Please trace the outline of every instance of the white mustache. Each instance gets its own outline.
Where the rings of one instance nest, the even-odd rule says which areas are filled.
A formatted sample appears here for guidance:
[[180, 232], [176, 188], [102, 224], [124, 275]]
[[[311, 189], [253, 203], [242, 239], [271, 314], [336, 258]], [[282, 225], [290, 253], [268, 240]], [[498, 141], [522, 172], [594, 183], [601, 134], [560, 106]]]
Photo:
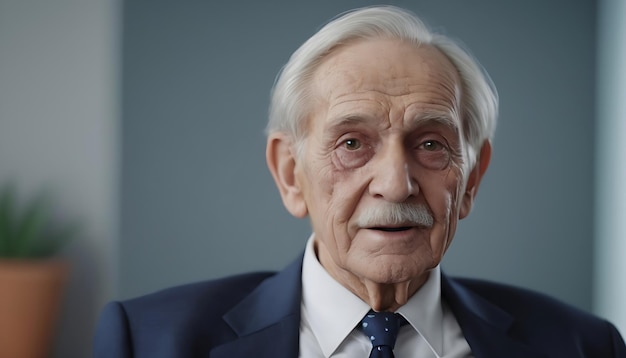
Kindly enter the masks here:
[[432, 227], [434, 220], [432, 215], [426, 206], [422, 204], [392, 203], [369, 207], [360, 214], [356, 221], [357, 226], [362, 228], [388, 226], [394, 225], [411, 226], [420, 226], [428, 228]]

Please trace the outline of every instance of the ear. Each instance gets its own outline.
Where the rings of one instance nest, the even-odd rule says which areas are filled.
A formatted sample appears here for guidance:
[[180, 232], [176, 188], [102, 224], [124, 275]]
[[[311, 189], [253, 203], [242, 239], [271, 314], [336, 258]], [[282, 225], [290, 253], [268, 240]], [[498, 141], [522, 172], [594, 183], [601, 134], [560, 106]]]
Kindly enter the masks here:
[[490, 162], [492, 149], [490, 141], [486, 140], [483, 144], [475, 164], [468, 177], [468, 180], [465, 191], [463, 195], [461, 206], [459, 213], [459, 218], [462, 219], [469, 215], [473, 206], [474, 199], [477, 193], [480, 182], [488, 167]]
[[298, 180], [296, 173], [297, 164], [292, 141], [288, 136], [283, 133], [271, 133], [268, 138], [266, 150], [266, 162], [277, 186], [284, 205], [289, 212], [294, 216], [298, 218], [304, 218], [308, 213], [301, 186]]

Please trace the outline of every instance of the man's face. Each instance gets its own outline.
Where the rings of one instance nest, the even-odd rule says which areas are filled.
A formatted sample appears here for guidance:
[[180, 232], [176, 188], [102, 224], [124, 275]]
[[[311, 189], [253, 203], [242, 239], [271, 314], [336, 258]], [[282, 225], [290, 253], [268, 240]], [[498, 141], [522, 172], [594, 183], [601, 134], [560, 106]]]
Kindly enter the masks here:
[[[295, 158], [295, 183], [300, 191], [302, 203], [309, 215], [315, 235], [316, 252], [323, 266], [340, 282], [354, 280], [388, 284], [406, 282], [421, 277], [440, 262], [453, 237], [458, 219], [468, 215], [474, 193], [465, 193], [471, 172], [460, 117], [460, 85], [456, 70], [443, 54], [431, 46], [416, 47], [398, 40], [380, 39], [357, 41], [338, 48], [325, 58], [312, 80], [313, 110], [307, 121], [307, 135], [302, 156]], [[414, 209], [414, 216], [404, 215], [407, 207]]]

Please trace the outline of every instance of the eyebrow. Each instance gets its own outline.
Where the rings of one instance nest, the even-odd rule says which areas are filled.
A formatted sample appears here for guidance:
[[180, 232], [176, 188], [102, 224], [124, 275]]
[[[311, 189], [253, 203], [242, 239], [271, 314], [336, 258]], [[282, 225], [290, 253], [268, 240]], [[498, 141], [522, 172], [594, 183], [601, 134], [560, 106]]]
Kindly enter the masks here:
[[461, 123], [456, 123], [452, 118], [450, 114], [438, 111], [423, 111], [413, 118], [413, 122], [416, 122], [418, 126], [428, 123], [432, 123], [432, 122], [440, 124], [457, 133], [458, 133], [460, 128]]
[[368, 123], [375, 123], [376, 121], [375, 116], [364, 114], [356, 113], [352, 113], [347, 115], [334, 118], [329, 122], [330, 127], [342, 127], [351, 125], [355, 124]]
[[[437, 123], [457, 133], [459, 132], [459, 125], [454, 121], [449, 113], [438, 111], [429, 110], [421, 112], [409, 120], [412, 126], [418, 127], [432, 123]], [[377, 119], [375, 115], [360, 113], [350, 113], [345, 115], [336, 117], [330, 121], [329, 126], [331, 128], [340, 128], [357, 124], [368, 123], [372, 123], [377, 124]]]

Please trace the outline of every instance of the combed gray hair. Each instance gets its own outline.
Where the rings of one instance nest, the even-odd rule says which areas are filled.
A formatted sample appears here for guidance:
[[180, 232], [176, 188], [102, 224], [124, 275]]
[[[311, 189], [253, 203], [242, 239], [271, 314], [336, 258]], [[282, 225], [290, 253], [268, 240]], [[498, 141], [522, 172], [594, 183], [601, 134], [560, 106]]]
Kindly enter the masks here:
[[385, 38], [394, 38], [404, 40], [416, 45], [427, 44], [439, 49], [455, 66], [460, 76], [462, 96], [461, 100], [463, 131], [469, 145], [468, 152], [472, 164], [484, 141], [493, 137], [498, 111], [498, 97], [496, 88], [486, 72], [470, 53], [455, 41], [443, 35], [432, 32], [417, 16], [410, 12], [393, 6], [377, 6], [356, 9], [343, 14], [331, 21], [323, 27], [296, 50], [277, 76], [272, 92], [267, 129], [267, 133], [284, 132], [292, 137], [300, 153], [306, 134], [306, 120], [311, 111], [311, 80], [316, 70], [327, 54], [337, 47], [358, 39]]

